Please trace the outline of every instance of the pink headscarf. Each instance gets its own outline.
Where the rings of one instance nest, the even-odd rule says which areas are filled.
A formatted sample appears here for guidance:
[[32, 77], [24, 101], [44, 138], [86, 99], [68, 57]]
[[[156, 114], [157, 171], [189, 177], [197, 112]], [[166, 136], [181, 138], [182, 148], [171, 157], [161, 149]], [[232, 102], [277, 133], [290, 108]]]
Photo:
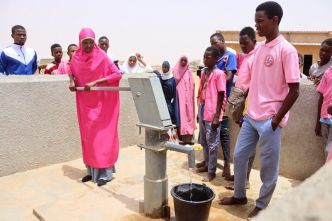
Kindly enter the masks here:
[[[120, 104], [118, 91], [93, 91], [89, 92], [85, 91], [76, 91], [76, 102], [78, 119], [80, 130], [82, 146], [82, 150], [84, 163], [93, 168], [109, 168], [113, 166], [117, 160], [119, 151], [119, 143], [117, 127], [118, 123]], [[71, 69], [72, 73], [75, 77], [75, 82], [76, 86], [83, 86], [88, 83], [96, 80], [106, 78], [107, 82], [98, 84], [98, 86], [118, 86], [121, 78], [120, 72], [104, 52], [104, 51], [94, 44], [92, 51], [88, 53], [83, 50], [82, 45], [82, 41], [89, 38], [95, 40], [95, 33], [89, 28], [85, 28], [80, 31], [79, 38], [80, 42], [79, 47], [73, 56], [71, 63]]]
[[195, 128], [195, 122], [194, 99], [194, 88], [195, 88], [193, 76], [191, 71], [189, 68], [189, 61], [184, 67], [181, 65], [181, 61], [184, 57], [188, 61], [187, 56], [181, 56], [180, 60], [177, 63], [173, 70], [173, 74], [176, 81], [176, 86], [177, 94], [179, 98], [180, 122], [181, 122], [180, 127], [180, 135], [193, 135]]
[[[185, 56], [181, 56], [179, 60], [175, 66], [173, 70], [173, 75], [175, 79], [177, 84], [179, 83], [182, 78], [185, 73], [189, 70], [189, 64], [188, 57], [184, 55]], [[186, 66], [183, 67], [181, 64], [181, 59], [182, 59], [184, 58], [188, 61]]]
[[94, 45], [92, 51], [88, 53], [84, 51], [82, 45], [82, 41], [86, 39], [90, 39], [95, 40], [95, 35], [94, 31], [90, 28], [83, 28], [79, 34], [79, 45], [78, 49], [73, 56], [71, 63], [71, 67], [73, 75], [80, 75], [80, 78], [76, 78], [78, 82], [76, 82], [78, 86], [84, 86], [85, 84], [102, 77], [106, 77], [108, 68], [109, 64], [109, 58], [102, 49], [98, 47], [96, 43]]

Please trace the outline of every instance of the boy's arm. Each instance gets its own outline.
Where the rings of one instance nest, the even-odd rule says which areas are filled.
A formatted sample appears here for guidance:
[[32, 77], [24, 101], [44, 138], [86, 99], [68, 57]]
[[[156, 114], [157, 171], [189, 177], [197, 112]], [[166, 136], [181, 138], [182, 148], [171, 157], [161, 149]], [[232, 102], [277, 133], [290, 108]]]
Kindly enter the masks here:
[[228, 83], [233, 80], [233, 74], [235, 74], [237, 70], [237, 66], [236, 55], [232, 54], [229, 54], [227, 63], [225, 69], [226, 76], [226, 80]]
[[0, 51], [0, 75], [5, 74], [5, 66], [3, 60], [3, 53], [4, 52]]
[[218, 98], [217, 103], [216, 112], [213, 119], [211, 127], [214, 132], [217, 128], [218, 128], [220, 123], [219, 120], [221, 112], [224, 99], [225, 93], [224, 91], [220, 91], [219, 93], [218, 91]]
[[[227, 71], [225, 71], [226, 75], [226, 81], [228, 82], [232, 81], [233, 77], [233, 71], [228, 70], [230, 71], [225, 70]], [[235, 70], [234, 72], [236, 72]]]
[[330, 104], [328, 108], [328, 114], [332, 115], [332, 104]]
[[289, 91], [284, 101], [283, 102], [281, 107], [276, 115], [272, 119], [272, 123], [271, 123], [273, 131], [274, 130], [276, 129], [283, 118], [293, 105], [297, 99], [299, 95], [299, 83], [288, 83], [289, 89]]
[[35, 74], [35, 71], [36, 73], [38, 67], [37, 60], [37, 55], [35, 51], [34, 60], [34, 61], [32, 65], [32, 73]]
[[321, 131], [320, 117], [321, 109], [323, 101], [323, 96], [320, 92], [320, 96], [318, 101], [317, 110], [317, 116], [316, 123], [315, 132], [316, 136], [322, 136]]

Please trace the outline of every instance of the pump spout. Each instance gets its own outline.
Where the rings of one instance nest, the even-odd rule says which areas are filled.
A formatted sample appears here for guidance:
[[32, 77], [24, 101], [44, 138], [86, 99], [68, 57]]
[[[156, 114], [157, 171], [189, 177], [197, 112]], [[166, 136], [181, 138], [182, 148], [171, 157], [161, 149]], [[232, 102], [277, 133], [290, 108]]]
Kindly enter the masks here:
[[188, 154], [188, 167], [191, 168], [195, 168], [195, 152], [193, 147], [191, 146], [187, 146], [181, 145], [174, 143], [170, 142], [166, 142], [164, 146], [168, 150], [184, 153]]

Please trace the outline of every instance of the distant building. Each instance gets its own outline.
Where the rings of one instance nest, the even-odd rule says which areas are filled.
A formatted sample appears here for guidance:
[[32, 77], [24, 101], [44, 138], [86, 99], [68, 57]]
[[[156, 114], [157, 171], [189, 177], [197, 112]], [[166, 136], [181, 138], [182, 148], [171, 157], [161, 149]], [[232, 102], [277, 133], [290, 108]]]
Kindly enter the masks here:
[[[308, 74], [311, 64], [319, 60], [319, 53], [320, 45], [322, 41], [328, 38], [332, 38], [332, 31], [281, 31], [284, 37], [297, 49], [299, 53], [303, 54], [304, 60], [303, 73]], [[239, 31], [221, 31], [225, 39], [227, 46], [232, 48], [237, 51], [241, 51], [238, 41], [239, 41]], [[264, 41], [264, 38], [257, 37], [258, 42], [260, 41]]]

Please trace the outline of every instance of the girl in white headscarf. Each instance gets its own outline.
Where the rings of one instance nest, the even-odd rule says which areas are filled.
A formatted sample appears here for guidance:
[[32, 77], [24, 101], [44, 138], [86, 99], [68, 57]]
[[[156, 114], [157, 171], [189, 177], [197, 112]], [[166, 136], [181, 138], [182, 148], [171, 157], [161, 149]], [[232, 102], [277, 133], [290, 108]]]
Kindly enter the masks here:
[[128, 58], [123, 64], [120, 68], [120, 69], [123, 74], [142, 73], [149, 72], [153, 72], [153, 70], [151, 66], [146, 64], [144, 61], [142, 56], [138, 53], [134, 54], [135, 53], [128, 55]]

